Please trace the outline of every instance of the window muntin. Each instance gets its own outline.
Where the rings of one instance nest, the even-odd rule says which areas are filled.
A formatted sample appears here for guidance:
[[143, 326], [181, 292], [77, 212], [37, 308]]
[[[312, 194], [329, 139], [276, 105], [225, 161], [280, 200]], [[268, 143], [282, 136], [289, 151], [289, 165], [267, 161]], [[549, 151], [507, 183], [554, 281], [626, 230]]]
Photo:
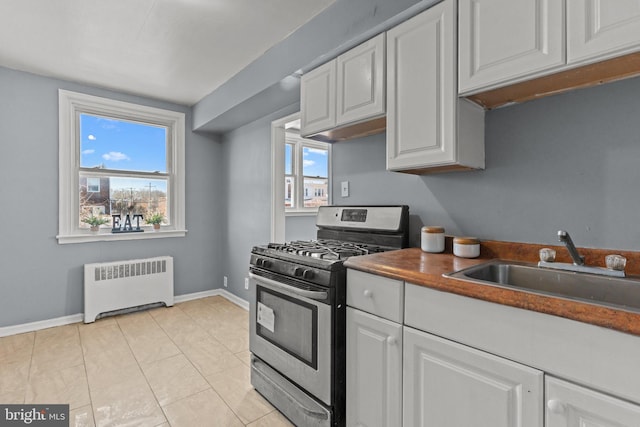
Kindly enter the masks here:
[[330, 144], [310, 140], [302, 138], [297, 134], [287, 131], [285, 146], [285, 211], [290, 213], [295, 212], [316, 212], [318, 206], [329, 205]]
[[[162, 237], [185, 236], [184, 215], [184, 156], [185, 118], [183, 113], [154, 108], [60, 90], [59, 95], [60, 127], [60, 164], [59, 169], [60, 181], [59, 243], [70, 243], [103, 240], [119, 240]], [[110, 221], [102, 227], [110, 228], [112, 214], [121, 214], [123, 218], [127, 214], [141, 213], [145, 214], [162, 213], [166, 220], [160, 233], [123, 233], [119, 234], [101, 233], [97, 237], [86, 230], [87, 225], [80, 220], [87, 216], [103, 216]]]

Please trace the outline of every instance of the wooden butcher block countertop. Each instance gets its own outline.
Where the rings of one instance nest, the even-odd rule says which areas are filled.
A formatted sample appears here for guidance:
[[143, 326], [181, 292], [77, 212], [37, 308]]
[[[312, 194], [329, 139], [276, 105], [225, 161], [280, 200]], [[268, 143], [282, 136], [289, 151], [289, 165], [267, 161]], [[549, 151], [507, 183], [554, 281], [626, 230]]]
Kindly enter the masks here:
[[[478, 284], [463, 280], [443, 276], [443, 274], [456, 271], [495, 259], [537, 262], [539, 248], [550, 247], [557, 250], [556, 262], [570, 262], [566, 248], [557, 246], [489, 241], [481, 241], [481, 254], [479, 258], [473, 259], [460, 258], [453, 255], [451, 249], [451, 239], [448, 237], [445, 252], [441, 254], [426, 253], [417, 248], [411, 248], [370, 255], [349, 258], [345, 263], [346, 267], [438, 290], [487, 301], [562, 317], [640, 336], [640, 313], [595, 305], [587, 303], [484, 284]], [[580, 248], [579, 252], [585, 256], [586, 265], [604, 266], [604, 255], [616, 253], [627, 257], [627, 276], [640, 275], [640, 252], [635, 252]]]

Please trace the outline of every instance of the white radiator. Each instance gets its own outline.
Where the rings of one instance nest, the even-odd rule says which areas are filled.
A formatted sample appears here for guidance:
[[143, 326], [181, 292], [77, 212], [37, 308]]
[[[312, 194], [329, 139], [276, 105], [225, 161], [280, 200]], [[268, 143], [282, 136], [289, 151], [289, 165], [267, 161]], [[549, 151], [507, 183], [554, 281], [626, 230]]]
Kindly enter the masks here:
[[173, 306], [174, 302], [173, 275], [173, 257], [166, 256], [153, 258], [104, 263], [84, 264], [84, 323], [94, 322], [99, 314], [107, 312], [155, 303], [163, 303], [167, 306]]

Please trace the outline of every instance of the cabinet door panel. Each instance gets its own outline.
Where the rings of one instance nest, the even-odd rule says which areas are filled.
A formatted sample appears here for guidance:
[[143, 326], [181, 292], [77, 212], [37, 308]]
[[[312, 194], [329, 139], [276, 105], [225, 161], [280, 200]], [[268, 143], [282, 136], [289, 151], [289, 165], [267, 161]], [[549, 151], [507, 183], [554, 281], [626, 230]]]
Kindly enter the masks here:
[[437, 337], [404, 326], [404, 352], [403, 393], [404, 397], [403, 420], [405, 426], [490, 427], [543, 427], [543, 372]]
[[346, 417], [348, 426], [359, 426], [366, 427], [382, 426], [395, 427], [401, 425], [402, 389], [402, 325], [347, 307], [347, 410]]
[[454, 78], [456, 69], [455, 46], [456, 12], [455, 1], [448, 0], [438, 4], [419, 15], [388, 31], [387, 40], [387, 169], [399, 170], [451, 164], [456, 160], [455, 117], [457, 97]]
[[640, 406], [632, 404], [592, 390], [548, 376], [545, 382], [547, 399], [546, 422], [546, 427], [637, 427], [640, 423]]
[[335, 102], [336, 90], [336, 61], [331, 61], [303, 75], [301, 81], [301, 134], [305, 136], [335, 127], [336, 121], [336, 106]]
[[459, 33], [460, 64], [459, 71], [459, 93], [467, 93], [480, 88], [495, 85], [558, 66], [563, 65], [565, 61], [564, 34], [564, 0], [460, 0]]
[[337, 58], [337, 115], [336, 120], [338, 126], [381, 115], [385, 113], [385, 34], [383, 33], [351, 50]]
[[617, 0], [613, 2], [597, 0], [568, 0], [567, 8], [568, 42], [568, 63], [590, 60], [602, 59], [622, 54], [640, 49], [640, 0]]

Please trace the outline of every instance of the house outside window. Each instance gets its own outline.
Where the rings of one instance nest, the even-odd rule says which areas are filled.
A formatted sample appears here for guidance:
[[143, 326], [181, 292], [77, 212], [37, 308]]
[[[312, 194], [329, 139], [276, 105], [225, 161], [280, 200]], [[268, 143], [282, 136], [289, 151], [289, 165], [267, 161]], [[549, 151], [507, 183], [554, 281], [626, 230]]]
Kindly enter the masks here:
[[[101, 179], [99, 178], [85, 178], [86, 184], [86, 192], [89, 193], [99, 193], [101, 188], [100, 183]], [[83, 188], [83, 184], [81, 181], [81, 189]]]
[[289, 214], [300, 213], [316, 213], [318, 206], [329, 205], [330, 148], [329, 144], [306, 139], [293, 132], [287, 132], [285, 136], [285, 212]]
[[[185, 234], [184, 217], [184, 114], [170, 111], [60, 90], [59, 94], [60, 114], [60, 180], [59, 243], [69, 243], [99, 240], [116, 240], [180, 236]], [[123, 223], [127, 215], [141, 215], [145, 217], [160, 213], [165, 218], [161, 233], [125, 233], [111, 234], [112, 215], [120, 215]], [[82, 220], [90, 216], [100, 216], [108, 220], [104, 231], [97, 236], [87, 233], [87, 225]], [[139, 225], [146, 227], [143, 220]]]

